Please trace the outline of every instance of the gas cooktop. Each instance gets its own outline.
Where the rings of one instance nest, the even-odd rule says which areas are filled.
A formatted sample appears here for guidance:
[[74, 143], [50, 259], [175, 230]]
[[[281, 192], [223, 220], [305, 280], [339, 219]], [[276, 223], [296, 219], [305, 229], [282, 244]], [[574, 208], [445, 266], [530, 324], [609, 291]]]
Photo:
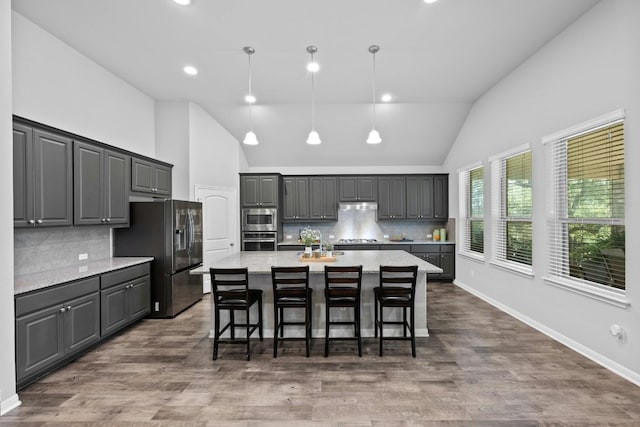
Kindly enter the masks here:
[[340, 239], [339, 238], [338, 243], [376, 243], [378, 242], [377, 239], [365, 239], [358, 238], [354, 239]]

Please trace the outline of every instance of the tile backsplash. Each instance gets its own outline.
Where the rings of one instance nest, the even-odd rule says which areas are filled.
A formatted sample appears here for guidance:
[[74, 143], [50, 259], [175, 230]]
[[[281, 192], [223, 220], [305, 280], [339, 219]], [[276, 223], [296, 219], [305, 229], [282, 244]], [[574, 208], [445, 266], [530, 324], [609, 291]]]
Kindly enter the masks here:
[[324, 239], [330, 240], [329, 235], [334, 235], [334, 241], [343, 238], [374, 238], [380, 241], [384, 240], [384, 235], [388, 235], [390, 238], [399, 237], [404, 233], [407, 239], [418, 240], [430, 240], [433, 230], [443, 228], [447, 229], [447, 240], [451, 241], [455, 239], [455, 219], [450, 219], [446, 221], [427, 221], [393, 220], [376, 221], [376, 210], [338, 210], [338, 221], [329, 223], [324, 222], [320, 223], [316, 222], [288, 223], [283, 225], [283, 233], [285, 240], [287, 235], [292, 236], [292, 240], [298, 240], [299, 230], [307, 226], [320, 230]]
[[78, 255], [85, 252], [88, 256], [88, 261], [106, 258], [111, 256], [111, 228], [99, 226], [94, 227], [89, 226], [85, 227], [54, 227], [48, 228], [14, 229], [14, 263], [15, 275], [20, 275], [44, 271], [76, 264], [84, 261], [78, 261]]

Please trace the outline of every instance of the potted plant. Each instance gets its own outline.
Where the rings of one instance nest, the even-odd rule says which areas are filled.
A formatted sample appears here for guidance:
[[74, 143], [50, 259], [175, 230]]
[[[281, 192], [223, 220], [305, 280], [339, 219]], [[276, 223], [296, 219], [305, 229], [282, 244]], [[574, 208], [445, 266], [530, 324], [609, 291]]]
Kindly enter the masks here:
[[332, 253], [333, 249], [333, 245], [331, 243], [327, 243], [325, 246], [325, 249], [326, 255], [328, 258], [332, 258], [333, 254]]

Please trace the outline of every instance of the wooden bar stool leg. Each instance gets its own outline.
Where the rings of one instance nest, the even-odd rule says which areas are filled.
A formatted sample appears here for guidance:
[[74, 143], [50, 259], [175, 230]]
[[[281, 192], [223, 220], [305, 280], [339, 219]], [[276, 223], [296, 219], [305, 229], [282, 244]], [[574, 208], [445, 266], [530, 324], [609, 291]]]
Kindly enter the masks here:
[[358, 345], [358, 351], [359, 357], [362, 357], [361, 331], [360, 307], [360, 304], [359, 299], [357, 303], [357, 304], [354, 310], [355, 310], [355, 317], [357, 318], [353, 319], [357, 322], [356, 331], [356, 333]]
[[217, 308], [214, 310], [215, 324], [214, 345], [213, 346], [213, 354], [212, 356], [213, 360], [217, 360], [219, 342], [220, 334], [220, 314], [218, 309]]
[[311, 306], [312, 308], [311, 299], [310, 295], [308, 298], [307, 307], [305, 307], [305, 317], [306, 321], [305, 330], [306, 357], [310, 357], [310, 350], [311, 328]]
[[229, 312], [231, 328], [230, 331], [232, 341], [233, 340], [235, 339], [235, 314], [234, 316], [235, 311], [233, 310], [229, 310]]
[[407, 309], [405, 306], [403, 309], [403, 335], [406, 339], [407, 335]]
[[275, 358], [277, 357], [278, 335], [279, 324], [280, 320], [279, 319], [279, 315], [278, 315], [280, 310], [274, 305], [274, 330], [273, 335], [274, 339], [273, 346], [274, 346], [273, 351], [273, 357]]
[[411, 320], [410, 329], [411, 337], [412, 355], [415, 359], [416, 355], [415, 334], [415, 324], [414, 307], [412, 304], [411, 311]]
[[374, 338], [377, 338], [378, 336], [378, 302], [377, 297], [374, 303], [375, 304], [374, 311]]
[[324, 356], [328, 358], [329, 348], [329, 336], [330, 330], [329, 332], [330, 314], [330, 307], [329, 303], [326, 303], [325, 306], [326, 319], [325, 324], [325, 343]]
[[249, 361], [250, 359], [250, 308], [251, 307], [247, 306], [245, 311], [246, 313], [246, 360]]
[[383, 311], [383, 307], [380, 303], [380, 318], [379, 325], [380, 323], [379, 338], [379, 356], [383, 356], [383, 328], [384, 322]]

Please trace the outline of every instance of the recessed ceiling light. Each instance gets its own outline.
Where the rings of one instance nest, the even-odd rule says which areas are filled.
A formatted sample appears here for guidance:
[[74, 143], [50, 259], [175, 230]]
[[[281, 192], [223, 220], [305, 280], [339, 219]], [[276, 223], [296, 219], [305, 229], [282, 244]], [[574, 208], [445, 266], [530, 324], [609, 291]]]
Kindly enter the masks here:
[[198, 70], [193, 66], [189, 65], [185, 66], [184, 66], [183, 70], [185, 73], [189, 75], [194, 76], [198, 74]]
[[319, 71], [319, 64], [316, 62], [311, 62], [307, 64], [307, 70], [310, 72], [314, 73]]
[[439, 0], [425, 0], [423, 1], [427, 4], [432, 4], [437, 2]]
[[391, 94], [386, 93], [381, 96], [381, 101], [384, 102], [389, 102], [393, 99]]
[[183, 6], [187, 6], [191, 4], [191, 0], [172, 0], [177, 4]]
[[250, 104], [252, 104], [256, 102], [256, 99], [254, 95], [246, 95], [245, 97], [245, 101]]

